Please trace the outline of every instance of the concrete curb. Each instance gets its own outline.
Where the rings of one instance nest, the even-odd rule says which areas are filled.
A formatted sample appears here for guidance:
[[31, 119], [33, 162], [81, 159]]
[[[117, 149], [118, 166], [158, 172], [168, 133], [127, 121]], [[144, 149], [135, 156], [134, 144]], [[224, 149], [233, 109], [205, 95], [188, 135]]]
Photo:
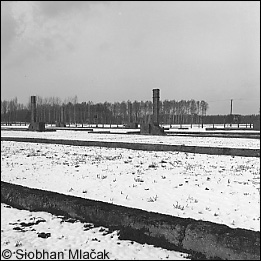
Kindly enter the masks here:
[[241, 134], [232, 134], [214, 133], [209, 133], [197, 134], [189, 133], [183, 134], [185, 133], [164, 132], [168, 135], [166, 136], [179, 136], [202, 137], [209, 137], [226, 138], [236, 138], [253, 139], [260, 139], [260, 134], [243, 135]]
[[228, 226], [205, 221], [199, 221], [188, 218], [183, 218], [146, 211], [138, 209], [125, 207], [103, 202], [66, 195], [53, 192], [30, 188], [8, 183], [1, 181], [1, 202], [20, 209], [24, 209], [32, 211], [44, 211], [59, 215], [63, 215], [78, 219], [85, 222], [91, 222], [98, 226], [104, 226], [116, 230], [120, 230], [120, 238], [125, 239], [134, 240], [141, 243], [151, 244], [173, 250], [189, 253], [196, 259], [196, 257], [211, 259], [238, 260], [260, 260], [260, 232], [242, 229], [233, 229]]
[[137, 150], [150, 151], [178, 151], [183, 152], [204, 154], [219, 155], [244, 156], [242, 157], [260, 157], [260, 149], [249, 149], [218, 147], [212, 147], [190, 146], [178, 145], [156, 144], [139, 143], [117, 142], [91, 141], [75, 140], [53, 139], [32, 138], [12, 137], [1, 137], [1, 141], [29, 142], [34, 143], [40, 143], [57, 144], [79, 146], [93, 146], [113, 148], [121, 148]]

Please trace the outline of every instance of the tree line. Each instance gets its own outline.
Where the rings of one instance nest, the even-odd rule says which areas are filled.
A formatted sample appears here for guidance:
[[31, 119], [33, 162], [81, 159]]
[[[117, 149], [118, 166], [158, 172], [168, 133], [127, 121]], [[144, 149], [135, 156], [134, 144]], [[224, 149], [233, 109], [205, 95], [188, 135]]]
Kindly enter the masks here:
[[[85, 102], [78, 102], [77, 96], [68, 98], [63, 101], [57, 97], [53, 97], [45, 98], [38, 96], [36, 97], [37, 109], [37, 121], [46, 123], [47, 124], [54, 124], [57, 122], [63, 122], [68, 125], [73, 124], [126, 124], [130, 122], [134, 122], [139, 124], [143, 122], [148, 122], [152, 119], [153, 109], [153, 105], [152, 101], [131, 101], [95, 103], [91, 101]], [[198, 101], [192, 99], [190, 100], [182, 100], [178, 101], [174, 100], [165, 100], [159, 102], [160, 111], [159, 122], [161, 124], [199, 124], [203, 122], [206, 124], [223, 124], [226, 119], [221, 115], [207, 115], [207, 111], [209, 107], [208, 103], [204, 100]], [[5, 100], [1, 101], [1, 123], [25, 122], [29, 123], [31, 118], [31, 106], [30, 101], [25, 105], [18, 102], [17, 97], [8, 101]]]

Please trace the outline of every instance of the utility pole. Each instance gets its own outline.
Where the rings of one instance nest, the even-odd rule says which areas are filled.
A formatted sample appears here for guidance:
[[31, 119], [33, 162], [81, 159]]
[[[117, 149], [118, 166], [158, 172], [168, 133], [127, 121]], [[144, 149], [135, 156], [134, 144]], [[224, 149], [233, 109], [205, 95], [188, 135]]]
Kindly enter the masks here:
[[232, 126], [233, 118], [232, 113], [233, 103], [233, 99], [231, 99], [231, 103], [230, 116], [231, 117], [230, 120], [230, 128]]

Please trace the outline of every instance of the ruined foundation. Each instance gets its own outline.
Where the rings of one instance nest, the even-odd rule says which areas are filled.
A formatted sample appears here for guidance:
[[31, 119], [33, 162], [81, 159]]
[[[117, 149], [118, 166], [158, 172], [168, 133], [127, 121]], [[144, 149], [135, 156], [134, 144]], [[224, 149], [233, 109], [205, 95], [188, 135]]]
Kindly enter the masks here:
[[140, 133], [142, 134], [159, 135], [165, 135], [164, 131], [165, 130], [158, 125], [159, 124], [153, 123], [142, 123], [140, 129]]
[[120, 239], [131, 240], [141, 243], [151, 244], [160, 247], [192, 254], [191, 259], [194, 260], [198, 259], [223, 260], [260, 260], [260, 232], [243, 229], [233, 229], [225, 225], [217, 224], [212, 222], [196, 220], [189, 218], [182, 218], [158, 213], [150, 212], [144, 210], [116, 205], [109, 203], [76, 197], [53, 192], [30, 188], [8, 183], [1, 181], [1, 202], [16, 208], [32, 211], [45, 211], [57, 215], [62, 215], [77, 219], [83, 222], [93, 223], [96, 226], [105, 226], [112, 230], [120, 230]]
[[76, 146], [85, 146], [89, 147], [91, 146], [113, 148], [120, 148], [136, 150], [151, 151], [177, 151], [190, 153], [194, 153], [214, 155], [226, 155], [246, 157], [260, 157], [260, 149], [231, 148], [223, 147], [215, 147], [193, 146], [178, 145], [162, 144], [136, 143], [124, 142], [114, 142], [98, 141], [76, 140], [54, 139], [33, 138], [13, 137], [1, 137], [1, 141], [6, 141], [25, 142], [51, 144], [58, 144]]
[[45, 131], [45, 123], [43, 122], [33, 122], [32, 124], [31, 122], [28, 128], [29, 131]]

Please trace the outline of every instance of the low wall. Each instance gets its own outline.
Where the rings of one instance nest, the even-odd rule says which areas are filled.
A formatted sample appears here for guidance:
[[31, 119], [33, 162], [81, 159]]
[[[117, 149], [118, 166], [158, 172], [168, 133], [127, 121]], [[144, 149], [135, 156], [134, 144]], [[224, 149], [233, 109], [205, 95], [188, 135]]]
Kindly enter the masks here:
[[258, 232], [242, 229], [233, 229], [228, 226], [205, 221], [199, 221], [188, 218], [183, 218], [146, 211], [138, 209], [125, 207], [103, 202], [76, 197], [43, 190], [34, 189], [12, 184], [1, 181], [1, 202], [10, 205], [19, 209], [25, 209], [31, 211], [44, 211], [58, 215], [63, 215], [78, 219], [85, 222], [90, 222], [97, 226], [104, 226], [114, 230], [120, 230], [120, 239], [126, 239], [133, 240], [137, 242], [151, 244], [165, 248], [192, 254], [192, 258], [196, 259], [197, 257], [211, 259], [238, 260], [260, 260], [260, 232]]
[[137, 150], [152, 151], [178, 151], [182, 152], [195, 153], [217, 155], [229, 155], [234, 156], [255, 157], [260, 157], [260, 149], [250, 149], [232, 148], [212, 147], [190, 146], [178, 145], [156, 144], [139, 143], [117, 142], [91, 141], [75, 140], [53, 139], [32, 138], [12, 137], [1, 137], [1, 141], [31, 142], [32, 143], [42, 143], [57, 144], [79, 146], [93, 146], [113, 148], [121, 148]]
[[260, 133], [250, 133], [252, 134], [246, 133], [233, 133], [215, 132], [203, 132], [199, 133], [195, 132], [181, 132], [169, 131], [165, 133], [169, 136], [183, 136], [202, 137], [210, 137], [229, 138], [237, 138], [256, 139], [260, 139]]
[[167, 135], [164, 132], [164, 128], [160, 127], [159, 124], [155, 123], [142, 123], [140, 126], [140, 134], [151, 135]]
[[29, 131], [37, 131], [41, 132], [45, 131], [45, 123], [43, 122], [31, 122], [28, 128]]

